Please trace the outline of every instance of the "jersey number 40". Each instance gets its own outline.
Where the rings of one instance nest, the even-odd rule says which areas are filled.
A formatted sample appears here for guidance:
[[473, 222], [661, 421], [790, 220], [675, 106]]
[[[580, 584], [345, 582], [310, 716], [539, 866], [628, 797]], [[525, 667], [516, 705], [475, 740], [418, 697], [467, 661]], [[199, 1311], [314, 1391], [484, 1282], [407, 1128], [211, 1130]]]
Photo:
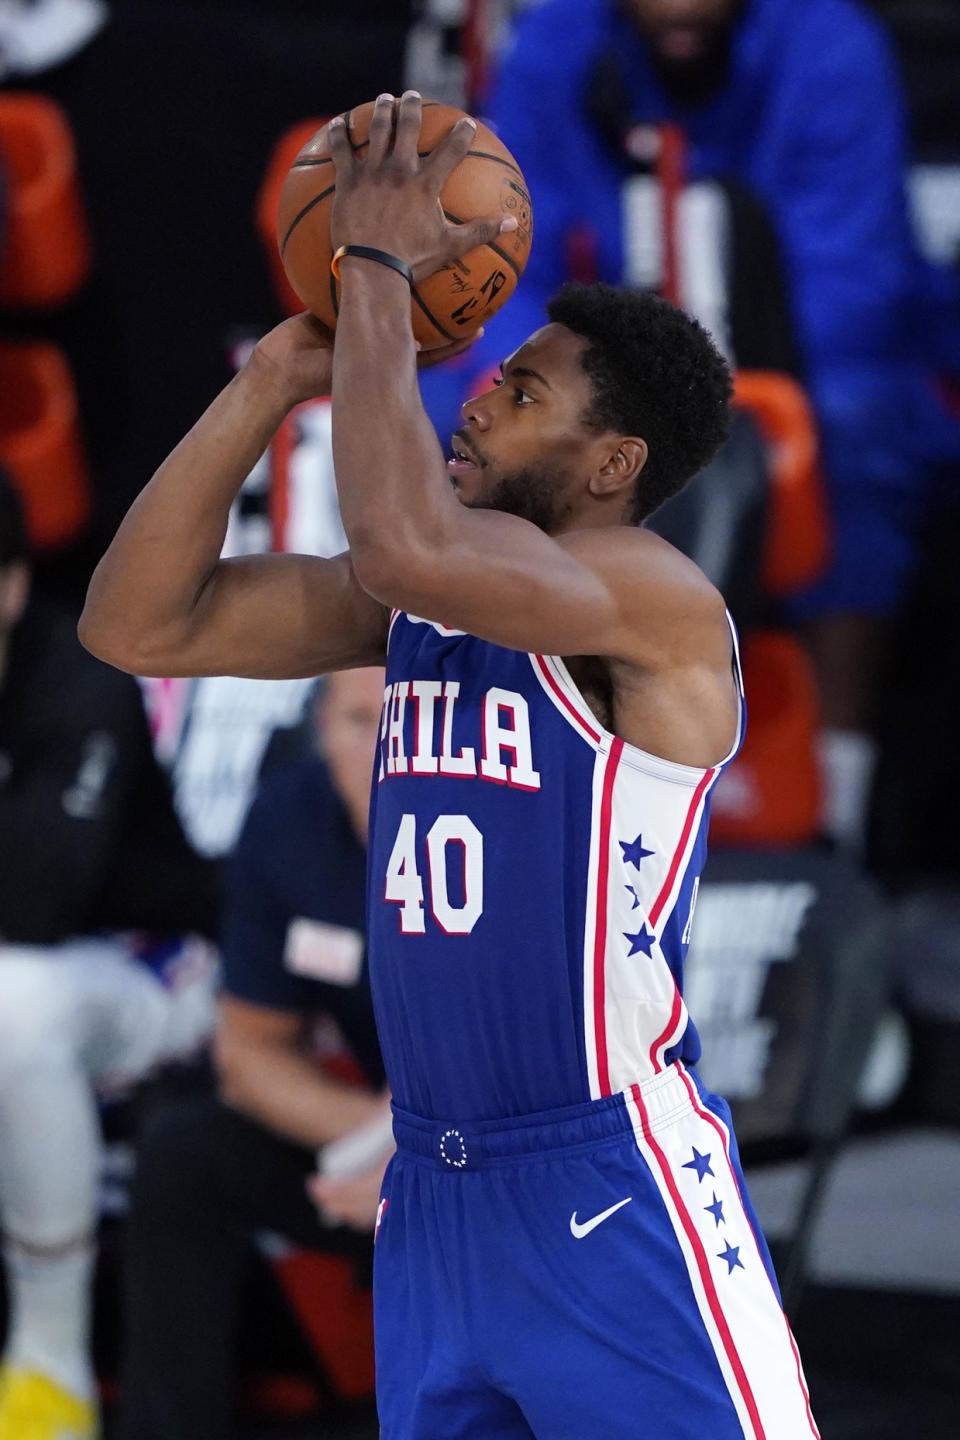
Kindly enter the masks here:
[[[448, 935], [466, 935], [472, 931], [483, 910], [483, 836], [469, 817], [464, 815], [440, 815], [424, 837], [430, 909], [437, 925]], [[424, 882], [418, 865], [416, 815], [403, 814], [386, 870], [384, 899], [399, 905], [400, 931], [404, 934], [424, 934], [426, 929], [424, 901]], [[448, 846], [460, 846], [463, 877], [459, 905], [451, 902], [448, 880]]]

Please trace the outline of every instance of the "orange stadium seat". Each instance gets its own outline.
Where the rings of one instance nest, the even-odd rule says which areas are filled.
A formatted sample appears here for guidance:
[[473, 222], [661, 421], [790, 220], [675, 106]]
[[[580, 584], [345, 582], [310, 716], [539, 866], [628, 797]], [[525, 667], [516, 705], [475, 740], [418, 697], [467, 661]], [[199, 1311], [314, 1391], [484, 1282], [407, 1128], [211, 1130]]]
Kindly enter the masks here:
[[91, 494], [78, 417], [77, 399], [72, 374], [63, 353], [54, 345], [44, 342], [10, 342], [0, 344], [0, 461], [15, 481], [24, 501], [28, 532], [32, 547], [39, 552], [59, 548], [78, 537], [91, 511]]
[[717, 783], [712, 806], [710, 837], [713, 845], [731, 847], [797, 846], [810, 842], [817, 834], [821, 796], [815, 743], [819, 719], [819, 699], [808, 656], [795, 638], [785, 631], [758, 629], [744, 639], [742, 659], [749, 721], [744, 745], [736, 761]]
[[[749, 720], [744, 746], [736, 762], [718, 784], [712, 809], [711, 838], [716, 845], [731, 847], [807, 844], [817, 835], [821, 802], [816, 736], [819, 725], [819, 702], [810, 659], [799, 641], [785, 630], [758, 629], [744, 637], [742, 656]], [[762, 587], [771, 598], [781, 599], [815, 580], [826, 564], [829, 551], [829, 528], [819, 467], [817, 429], [807, 397], [796, 381], [780, 373], [743, 371], [735, 377], [735, 404], [751, 413], [766, 444], [770, 465], [770, 496], [761, 567]]]
[[50, 98], [38, 94], [0, 93], [0, 157], [8, 187], [4, 235], [0, 239], [0, 303], [13, 307], [51, 307], [65, 301], [77, 291], [92, 267], [93, 248], [79, 184], [73, 136], [64, 113]]
[[738, 371], [735, 380], [735, 404], [752, 415], [769, 451], [771, 482], [770, 513], [765, 540], [762, 580], [767, 593], [779, 599], [813, 582], [822, 573], [829, 556], [829, 528], [819, 463], [818, 437], [811, 407], [802, 386], [783, 373], [759, 371]]

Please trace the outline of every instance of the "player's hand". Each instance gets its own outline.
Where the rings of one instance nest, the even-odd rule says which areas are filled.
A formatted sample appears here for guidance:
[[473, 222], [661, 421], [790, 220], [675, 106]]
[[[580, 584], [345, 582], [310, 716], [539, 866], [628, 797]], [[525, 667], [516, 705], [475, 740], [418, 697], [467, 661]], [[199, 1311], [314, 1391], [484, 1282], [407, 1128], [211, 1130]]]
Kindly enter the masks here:
[[499, 213], [457, 225], [447, 222], [438, 199], [445, 181], [469, 150], [477, 127], [468, 119], [461, 120], [427, 157], [418, 155], [422, 113], [420, 94], [408, 90], [397, 103], [390, 94], [377, 98], [371, 120], [366, 158], [353, 153], [343, 115], [328, 123], [328, 145], [336, 171], [336, 189], [331, 216], [331, 239], [334, 250], [347, 243], [382, 249], [409, 263], [415, 279], [423, 279], [473, 249], [516, 227], [517, 221]]
[[370, 1168], [357, 1176], [335, 1178], [316, 1174], [309, 1177], [306, 1182], [308, 1194], [326, 1221], [338, 1222], [361, 1231], [370, 1232], [374, 1230], [384, 1174], [392, 1149]]
[[320, 396], [327, 396], [331, 392], [333, 365], [333, 333], [309, 312], [304, 312], [282, 322], [261, 339], [255, 347], [250, 363], [258, 367], [264, 383], [277, 387], [286, 404], [291, 405]]

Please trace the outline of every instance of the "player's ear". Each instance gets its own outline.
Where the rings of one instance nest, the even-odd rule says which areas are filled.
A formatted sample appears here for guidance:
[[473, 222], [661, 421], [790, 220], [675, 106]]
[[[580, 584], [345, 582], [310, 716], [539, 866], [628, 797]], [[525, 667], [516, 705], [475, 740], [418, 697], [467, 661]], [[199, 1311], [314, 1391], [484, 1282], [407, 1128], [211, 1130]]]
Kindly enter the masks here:
[[647, 460], [648, 450], [646, 442], [641, 437], [619, 437], [615, 449], [611, 450], [591, 481], [590, 490], [600, 498], [632, 486]]

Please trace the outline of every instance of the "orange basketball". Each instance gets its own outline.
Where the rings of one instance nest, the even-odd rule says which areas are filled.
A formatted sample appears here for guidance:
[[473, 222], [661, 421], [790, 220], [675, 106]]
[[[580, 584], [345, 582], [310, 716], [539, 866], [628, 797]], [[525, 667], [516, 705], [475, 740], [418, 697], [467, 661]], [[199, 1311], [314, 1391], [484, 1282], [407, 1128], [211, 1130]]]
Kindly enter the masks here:
[[[478, 123], [472, 146], [444, 184], [440, 199], [448, 220], [458, 224], [500, 211], [518, 220], [518, 229], [501, 235], [417, 283], [411, 294], [414, 336], [424, 348], [434, 348], [472, 334], [508, 301], [527, 263], [532, 237], [532, 207], [524, 178], [509, 151], [487, 127]], [[286, 176], [279, 199], [277, 229], [280, 256], [288, 279], [305, 306], [330, 328], [335, 327], [339, 304], [339, 283], [331, 273], [330, 217], [335, 188], [335, 176], [324, 125], [301, 149]], [[420, 155], [429, 154], [465, 113], [437, 102], [423, 101]], [[368, 129], [374, 106], [371, 101], [346, 114], [347, 130], [354, 150], [362, 154], [368, 142]]]

